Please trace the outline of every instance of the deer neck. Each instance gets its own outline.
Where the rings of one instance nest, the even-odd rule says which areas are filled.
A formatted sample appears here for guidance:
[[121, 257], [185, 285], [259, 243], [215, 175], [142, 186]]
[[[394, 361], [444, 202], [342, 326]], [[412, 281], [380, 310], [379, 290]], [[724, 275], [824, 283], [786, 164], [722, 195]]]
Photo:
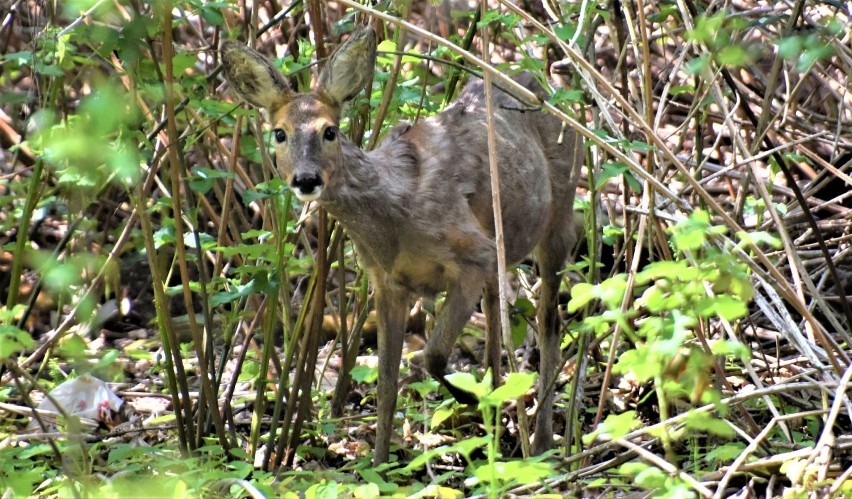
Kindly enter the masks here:
[[366, 220], [375, 219], [388, 220], [408, 215], [415, 178], [417, 163], [413, 146], [405, 139], [394, 133], [390, 136], [374, 151], [365, 151], [347, 139], [341, 138], [341, 161], [340, 166], [329, 181], [322, 203], [329, 213], [347, 226], [360, 219]]
[[416, 188], [418, 165], [412, 144], [397, 135], [386, 139], [378, 149], [366, 152], [347, 140], [342, 141], [342, 162], [328, 183], [320, 204], [344, 226], [359, 248], [368, 267], [380, 267], [389, 271], [399, 253], [402, 239], [406, 237], [405, 228], [411, 225], [411, 209]]

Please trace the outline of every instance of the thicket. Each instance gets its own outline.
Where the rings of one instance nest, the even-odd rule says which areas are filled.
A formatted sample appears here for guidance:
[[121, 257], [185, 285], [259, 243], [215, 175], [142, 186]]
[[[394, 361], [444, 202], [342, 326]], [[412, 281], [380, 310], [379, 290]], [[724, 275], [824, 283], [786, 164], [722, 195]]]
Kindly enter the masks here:
[[[852, 374], [852, 249], [852, 124], [850, 6], [831, 2], [513, 2], [385, 1], [203, 2], [199, 0], [35, 2], [6, 0], [0, 13], [0, 245], [0, 494], [15, 496], [375, 496], [383, 494], [432, 496], [562, 494], [593, 496], [643, 491], [669, 497], [726, 497], [736, 494], [815, 496], [852, 494], [852, 407], [846, 391]], [[529, 71], [551, 91], [529, 111], [553, 113], [587, 139], [582, 199], [584, 238], [563, 278], [564, 368], [556, 392], [560, 446], [541, 458], [522, 455], [532, 401], [534, 349], [525, 342], [534, 323], [536, 279], [533, 262], [514, 268], [513, 343], [503, 348], [522, 372], [508, 373], [503, 386], [493, 391], [478, 366], [482, 321], [475, 315], [459, 344], [455, 381], [482, 396], [479, 408], [458, 406], [423, 372], [416, 352], [431, 323], [430, 305], [418, 304], [410, 320], [393, 462], [376, 470], [369, 464], [376, 377], [369, 284], [344, 230], [319, 212], [298, 204], [277, 174], [269, 156], [269, 130], [255, 111], [233, 99], [223, 82], [216, 48], [222, 39], [240, 39], [270, 56], [300, 90], [308, 90], [316, 67], [355, 26], [369, 22], [383, 39], [372, 88], [351, 106], [344, 131], [370, 149], [392, 125], [437, 113], [472, 78]], [[51, 388], [84, 373], [109, 381], [127, 403], [112, 425], [33, 409]], [[483, 50], [482, 30], [489, 30], [494, 43]]]

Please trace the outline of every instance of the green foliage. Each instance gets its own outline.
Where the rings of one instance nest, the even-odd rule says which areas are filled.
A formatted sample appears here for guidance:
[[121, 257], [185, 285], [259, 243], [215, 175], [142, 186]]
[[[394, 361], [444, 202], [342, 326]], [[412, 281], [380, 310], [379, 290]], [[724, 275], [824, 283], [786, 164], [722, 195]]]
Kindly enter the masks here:
[[511, 330], [513, 345], [514, 348], [519, 347], [526, 338], [529, 324], [535, 321], [536, 313], [536, 309], [534, 304], [528, 299], [520, 296], [512, 305], [509, 311], [509, 316], [511, 323]]
[[34, 347], [35, 343], [28, 332], [10, 324], [23, 312], [25, 307], [21, 304], [9, 310], [5, 308], [0, 308], [0, 361], [13, 358], [21, 351]]
[[113, 82], [107, 80], [96, 84], [95, 92], [83, 99], [77, 113], [60, 121], [47, 110], [37, 119], [41, 126], [30, 145], [53, 166], [60, 186], [70, 189], [82, 189], [92, 194], [98, 191], [107, 182], [116, 182], [129, 186], [137, 182], [141, 174], [140, 168], [141, 158], [138, 152], [137, 144], [139, 136], [131, 129], [138, 124], [137, 107], [131, 106], [132, 98], [127, 92]]
[[656, 467], [645, 463], [637, 462], [632, 462], [622, 465], [618, 470], [619, 473], [626, 477], [630, 477], [635, 484], [640, 487], [647, 490], [654, 491], [654, 497], [667, 498], [693, 498], [698, 496], [692, 489], [692, 488], [677, 477], [673, 477]]
[[760, 57], [761, 52], [758, 46], [743, 39], [743, 31], [749, 27], [749, 22], [743, 17], [732, 15], [728, 12], [723, 10], [710, 14], [701, 14], [696, 20], [694, 29], [687, 31], [687, 40], [706, 47], [710, 53], [691, 60], [688, 66], [689, 71], [696, 74], [710, 70], [711, 61], [720, 66], [744, 67], [755, 62]]
[[[469, 373], [454, 373], [447, 376], [447, 380], [455, 386], [476, 395], [479, 400], [478, 409], [485, 424], [485, 435], [466, 437], [451, 445], [443, 446], [426, 451], [415, 458], [404, 468], [394, 473], [409, 474], [450, 453], [457, 453], [464, 458], [468, 466], [467, 485], [472, 487], [472, 493], [488, 494], [489, 497], [499, 497], [510, 487], [538, 482], [547, 477], [553, 476], [556, 472], [552, 464], [541, 458], [522, 460], [504, 460], [499, 452], [501, 407], [520, 398], [531, 389], [535, 382], [537, 375], [529, 373], [509, 373], [504, 384], [493, 390], [489, 373], [479, 382]], [[448, 418], [452, 412], [447, 406], [434, 411], [431, 427], [436, 428]], [[485, 462], [473, 457], [473, 452], [478, 449], [484, 449], [486, 456]]]
[[848, 28], [844, 27], [836, 18], [830, 18], [826, 24], [824, 29], [819, 32], [805, 35], [797, 35], [781, 38], [778, 42], [778, 52], [785, 60], [794, 63], [796, 70], [801, 73], [809, 72], [813, 65], [833, 55], [836, 51], [831, 44], [833, 37], [843, 36]]
[[624, 174], [624, 178], [631, 190], [635, 192], [641, 192], [641, 185], [625, 164], [618, 162], [608, 162], [601, 166], [601, 173], [596, 180], [596, 188], [600, 189], [611, 179]]
[[[726, 356], [739, 357], [747, 355], [747, 349], [737, 342], [729, 340], [717, 340], [708, 343], [709, 351], [695, 340], [696, 328], [701, 320], [717, 316], [729, 322], [743, 317], [747, 311], [746, 305], [753, 297], [747, 268], [727, 251], [723, 251], [712, 243], [712, 237], [724, 233], [725, 228], [710, 225], [708, 214], [698, 211], [672, 229], [672, 244], [682, 260], [654, 262], [638, 273], [635, 280], [638, 295], [635, 306], [645, 308], [652, 315], [642, 321], [635, 333], [636, 347], [622, 354], [614, 367], [615, 372], [632, 373], [641, 382], [654, 380], [667, 397], [688, 397], [694, 402], [710, 402], [719, 398], [713, 390], [708, 390], [709, 371], [714, 362], [713, 356], [723, 352]], [[594, 289], [609, 290], [609, 294], [583, 293], [582, 289], [572, 296], [571, 309], [593, 297], [603, 299], [609, 310], [618, 306], [626, 289], [623, 284], [624, 278], [607, 280], [617, 285], [605, 282]]]
[[[621, 310], [627, 288], [626, 275], [618, 275], [595, 285], [581, 283], [573, 287], [569, 311], [579, 310], [597, 299], [604, 307], [603, 313], [585, 318], [580, 327], [600, 335], [617, 324], [630, 338], [633, 346], [620, 354], [613, 368], [614, 372], [632, 376], [640, 383], [651, 382], [660, 401], [660, 416], [664, 421], [668, 416], [667, 408], [671, 403], [687, 401], [696, 404], [715, 404], [723, 415], [726, 408], [718, 406], [720, 395], [710, 384], [710, 374], [717, 358], [747, 359], [750, 351], [735, 339], [702, 340], [708, 319], [718, 318], [727, 321], [737, 321], [748, 313], [747, 305], [753, 295], [748, 268], [736, 258], [729, 249], [721, 247], [717, 237], [725, 234], [726, 227], [712, 225], [707, 212], [697, 211], [671, 228], [671, 243], [677, 258], [673, 261], [652, 262], [637, 274], [634, 281], [632, 308]], [[660, 435], [666, 443], [672, 437], [680, 439], [695, 434], [712, 436], [718, 439], [728, 439], [736, 437], [730, 425], [708, 412], [687, 412], [683, 431], [671, 432], [665, 429]], [[620, 468], [623, 474], [633, 476], [637, 484], [651, 490], [664, 491], [666, 496], [677, 497], [686, 490], [680, 481], [649, 465], [631, 463]], [[611, 439], [621, 438], [642, 425], [633, 410], [608, 416], [594, 432], [584, 437], [584, 442], [591, 443], [600, 438]], [[750, 242], [761, 240], [772, 243], [778, 242], [767, 235], [751, 234]], [[729, 454], [718, 451], [704, 459], [721, 459]], [[633, 328], [633, 319], [641, 314], [645, 317]]]
[[[51, 448], [47, 444], [5, 449], [0, 454], [0, 482], [17, 496], [44, 495], [69, 495], [105, 497], [137, 497], [143, 490], [146, 497], [165, 497], [196, 496], [215, 493], [224, 497], [245, 497], [246, 493], [274, 496], [292, 494], [285, 485], [274, 483], [270, 474], [255, 470], [245, 462], [229, 460], [218, 446], [204, 447], [201, 457], [189, 459], [182, 458], [170, 449], [117, 443], [92, 445], [85, 457], [73, 449], [79, 449], [77, 442], [59, 442], [66, 470], [81, 466], [80, 460], [92, 459], [85, 466], [92, 466], [92, 474], [78, 475], [58, 473], [52, 458]], [[33, 459], [38, 459], [39, 464], [33, 465]]]
[[598, 438], [615, 439], [623, 437], [632, 431], [642, 426], [642, 422], [639, 420], [634, 411], [627, 411], [620, 414], [611, 414], [592, 432], [583, 437], [584, 442], [588, 444], [593, 442]]

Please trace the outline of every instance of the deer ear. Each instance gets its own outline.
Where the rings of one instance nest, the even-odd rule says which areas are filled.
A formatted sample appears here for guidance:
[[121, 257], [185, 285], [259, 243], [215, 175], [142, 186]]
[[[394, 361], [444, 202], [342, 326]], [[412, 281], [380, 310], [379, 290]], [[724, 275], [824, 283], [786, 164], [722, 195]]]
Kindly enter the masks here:
[[332, 98], [337, 104], [341, 104], [353, 98], [370, 80], [375, 67], [376, 53], [376, 35], [371, 27], [363, 27], [354, 32], [350, 37], [335, 53], [320, 75], [317, 90]]
[[226, 40], [221, 44], [220, 51], [226, 79], [234, 91], [242, 98], [254, 106], [265, 109], [270, 110], [292, 99], [293, 93], [282, 74], [265, 58], [255, 51], [238, 42], [231, 40]]

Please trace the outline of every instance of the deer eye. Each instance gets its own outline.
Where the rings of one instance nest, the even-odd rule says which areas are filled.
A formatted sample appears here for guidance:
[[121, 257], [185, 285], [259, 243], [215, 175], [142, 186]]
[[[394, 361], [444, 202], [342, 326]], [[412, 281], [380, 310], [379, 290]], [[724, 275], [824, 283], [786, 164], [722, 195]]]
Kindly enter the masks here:
[[323, 138], [327, 141], [332, 141], [336, 140], [338, 131], [337, 127], [331, 126], [325, 129], [323, 133]]
[[279, 128], [273, 130], [274, 137], [277, 143], [282, 143], [286, 141], [287, 140], [287, 136], [284, 130]]

